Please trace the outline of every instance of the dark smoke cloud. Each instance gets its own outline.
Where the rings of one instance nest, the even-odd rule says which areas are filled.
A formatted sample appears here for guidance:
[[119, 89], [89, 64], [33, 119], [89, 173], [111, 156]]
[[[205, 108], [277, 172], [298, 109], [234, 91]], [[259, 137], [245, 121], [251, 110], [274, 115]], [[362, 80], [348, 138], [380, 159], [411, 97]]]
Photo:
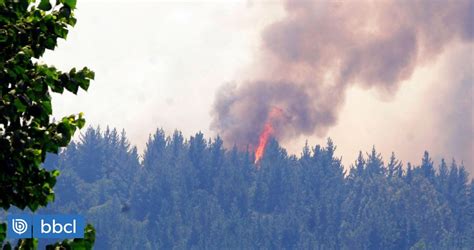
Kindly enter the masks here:
[[348, 86], [355, 84], [368, 88], [374, 88], [389, 94], [397, 90], [401, 82], [410, 78], [417, 66], [431, 62], [452, 42], [471, 42], [474, 37], [473, 22], [473, 1], [467, 0], [443, 1], [357, 1], [290, 1], [286, 2], [286, 18], [267, 27], [262, 35], [263, 52], [257, 64], [262, 70], [254, 76], [255, 81], [250, 81], [240, 85], [227, 85], [220, 90], [215, 101], [212, 126], [224, 139], [227, 145], [236, 144], [243, 147], [256, 144], [269, 112], [273, 106], [283, 109], [284, 115], [275, 125], [276, 137], [283, 140], [299, 135], [324, 134], [328, 128], [337, 122], [338, 111], [344, 102], [345, 92]]
[[325, 128], [334, 123], [336, 119], [330, 108], [316, 104], [314, 97], [319, 95], [319, 93], [308, 93], [305, 88], [286, 82], [254, 82], [238, 87], [231, 85], [226, 85], [218, 92], [215, 104], [215, 110], [221, 119], [215, 124], [226, 140], [241, 146], [254, 145], [258, 142], [258, 137], [271, 110], [275, 107], [279, 108], [284, 107], [284, 112], [282, 116], [275, 120], [274, 127], [277, 137], [284, 138], [302, 133], [307, 134], [315, 132], [315, 124], [320, 124], [319, 128]]

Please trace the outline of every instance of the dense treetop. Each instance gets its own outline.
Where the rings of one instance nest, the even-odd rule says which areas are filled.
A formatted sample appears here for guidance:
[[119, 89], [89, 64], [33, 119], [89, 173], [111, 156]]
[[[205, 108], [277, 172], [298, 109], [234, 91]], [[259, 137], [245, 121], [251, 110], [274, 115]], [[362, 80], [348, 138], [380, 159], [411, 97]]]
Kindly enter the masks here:
[[352, 166], [345, 170], [335, 152], [336, 147], [330, 139], [326, 146], [304, 147], [300, 157], [291, 156], [272, 139], [258, 169], [254, 165], [253, 153], [223, 148], [222, 139], [207, 140], [201, 132], [185, 140], [179, 131], [168, 137], [160, 129], [149, 139], [143, 157], [139, 157], [136, 148], [131, 147], [124, 132], [89, 128], [78, 142], [72, 144], [58, 156], [47, 157], [47, 168], [59, 167], [63, 175], [57, 185], [57, 201], [44, 212], [57, 211], [83, 214], [97, 226], [97, 248], [102, 249], [159, 249], [163, 248], [252, 249], [258, 248], [341, 249], [472, 249], [474, 245], [474, 186], [463, 166], [454, 161], [435, 164], [426, 151], [419, 165], [403, 165], [394, 155], [385, 162], [374, 148], [369, 154], [360, 154]]

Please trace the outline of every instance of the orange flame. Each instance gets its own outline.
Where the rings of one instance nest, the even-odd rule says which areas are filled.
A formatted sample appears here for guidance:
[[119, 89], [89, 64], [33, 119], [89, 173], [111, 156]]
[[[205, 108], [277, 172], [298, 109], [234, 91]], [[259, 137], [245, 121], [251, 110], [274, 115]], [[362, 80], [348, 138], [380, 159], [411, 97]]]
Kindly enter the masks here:
[[255, 164], [258, 164], [263, 156], [265, 149], [269, 139], [274, 133], [273, 122], [282, 115], [283, 111], [279, 108], [273, 107], [268, 116], [263, 129], [259, 137], [259, 141], [258, 146], [255, 151]]
[[258, 164], [262, 157], [268, 140], [273, 133], [274, 131], [271, 122], [267, 121], [262, 132], [259, 137], [259, 143], [257, 148], [255, 152], [255, 164]]

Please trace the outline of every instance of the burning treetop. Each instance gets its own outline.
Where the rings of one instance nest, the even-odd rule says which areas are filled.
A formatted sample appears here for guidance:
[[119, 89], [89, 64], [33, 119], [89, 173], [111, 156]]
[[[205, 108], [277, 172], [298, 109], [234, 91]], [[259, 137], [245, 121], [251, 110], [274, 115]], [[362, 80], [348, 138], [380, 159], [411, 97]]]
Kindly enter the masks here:
[[264, 127], [259, 137], [259, 141], [258, 146], [255, 151], [255, 164], [259, 164], [260, 161], [263, 156], [265, 149], [266, 146], [270, 137], [274, 134], [275, 131], [274, 126], [274, 122], [280, 118], [281, 118], [283, 114], [283, 110], [277, 107], [273, 107], [268, 116], [264, 125]]

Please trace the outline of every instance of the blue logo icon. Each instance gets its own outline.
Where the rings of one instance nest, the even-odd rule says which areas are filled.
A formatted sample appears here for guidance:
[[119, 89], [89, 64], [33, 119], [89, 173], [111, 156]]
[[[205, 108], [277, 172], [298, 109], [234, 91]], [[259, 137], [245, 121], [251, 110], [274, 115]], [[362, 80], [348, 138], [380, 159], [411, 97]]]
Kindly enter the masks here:
[[14, 239], [23, 238], [31, 238], [32, 236], [32, 216], [27, 214], [18, 214], [16, 215], [8, 215], [7, 218], [8, 227], [7, 232], [7, 237], [10, 238]]
[[7, 230], [7, 237], [12, 239], [25, 238], [60, 238], [64, 239], [69, 238], [83, 238], [84, 236], [85, 221], [83, 217], [78, 215], [38, 215], [18, 214], [16, 215], [8, 215], [7, 218], [8, 223]]
[[83, 216], [73, 215], [35, 215], [33, 225], [33, 236], [36, 238], [84, 238], [84, 231], [85, 225]]

